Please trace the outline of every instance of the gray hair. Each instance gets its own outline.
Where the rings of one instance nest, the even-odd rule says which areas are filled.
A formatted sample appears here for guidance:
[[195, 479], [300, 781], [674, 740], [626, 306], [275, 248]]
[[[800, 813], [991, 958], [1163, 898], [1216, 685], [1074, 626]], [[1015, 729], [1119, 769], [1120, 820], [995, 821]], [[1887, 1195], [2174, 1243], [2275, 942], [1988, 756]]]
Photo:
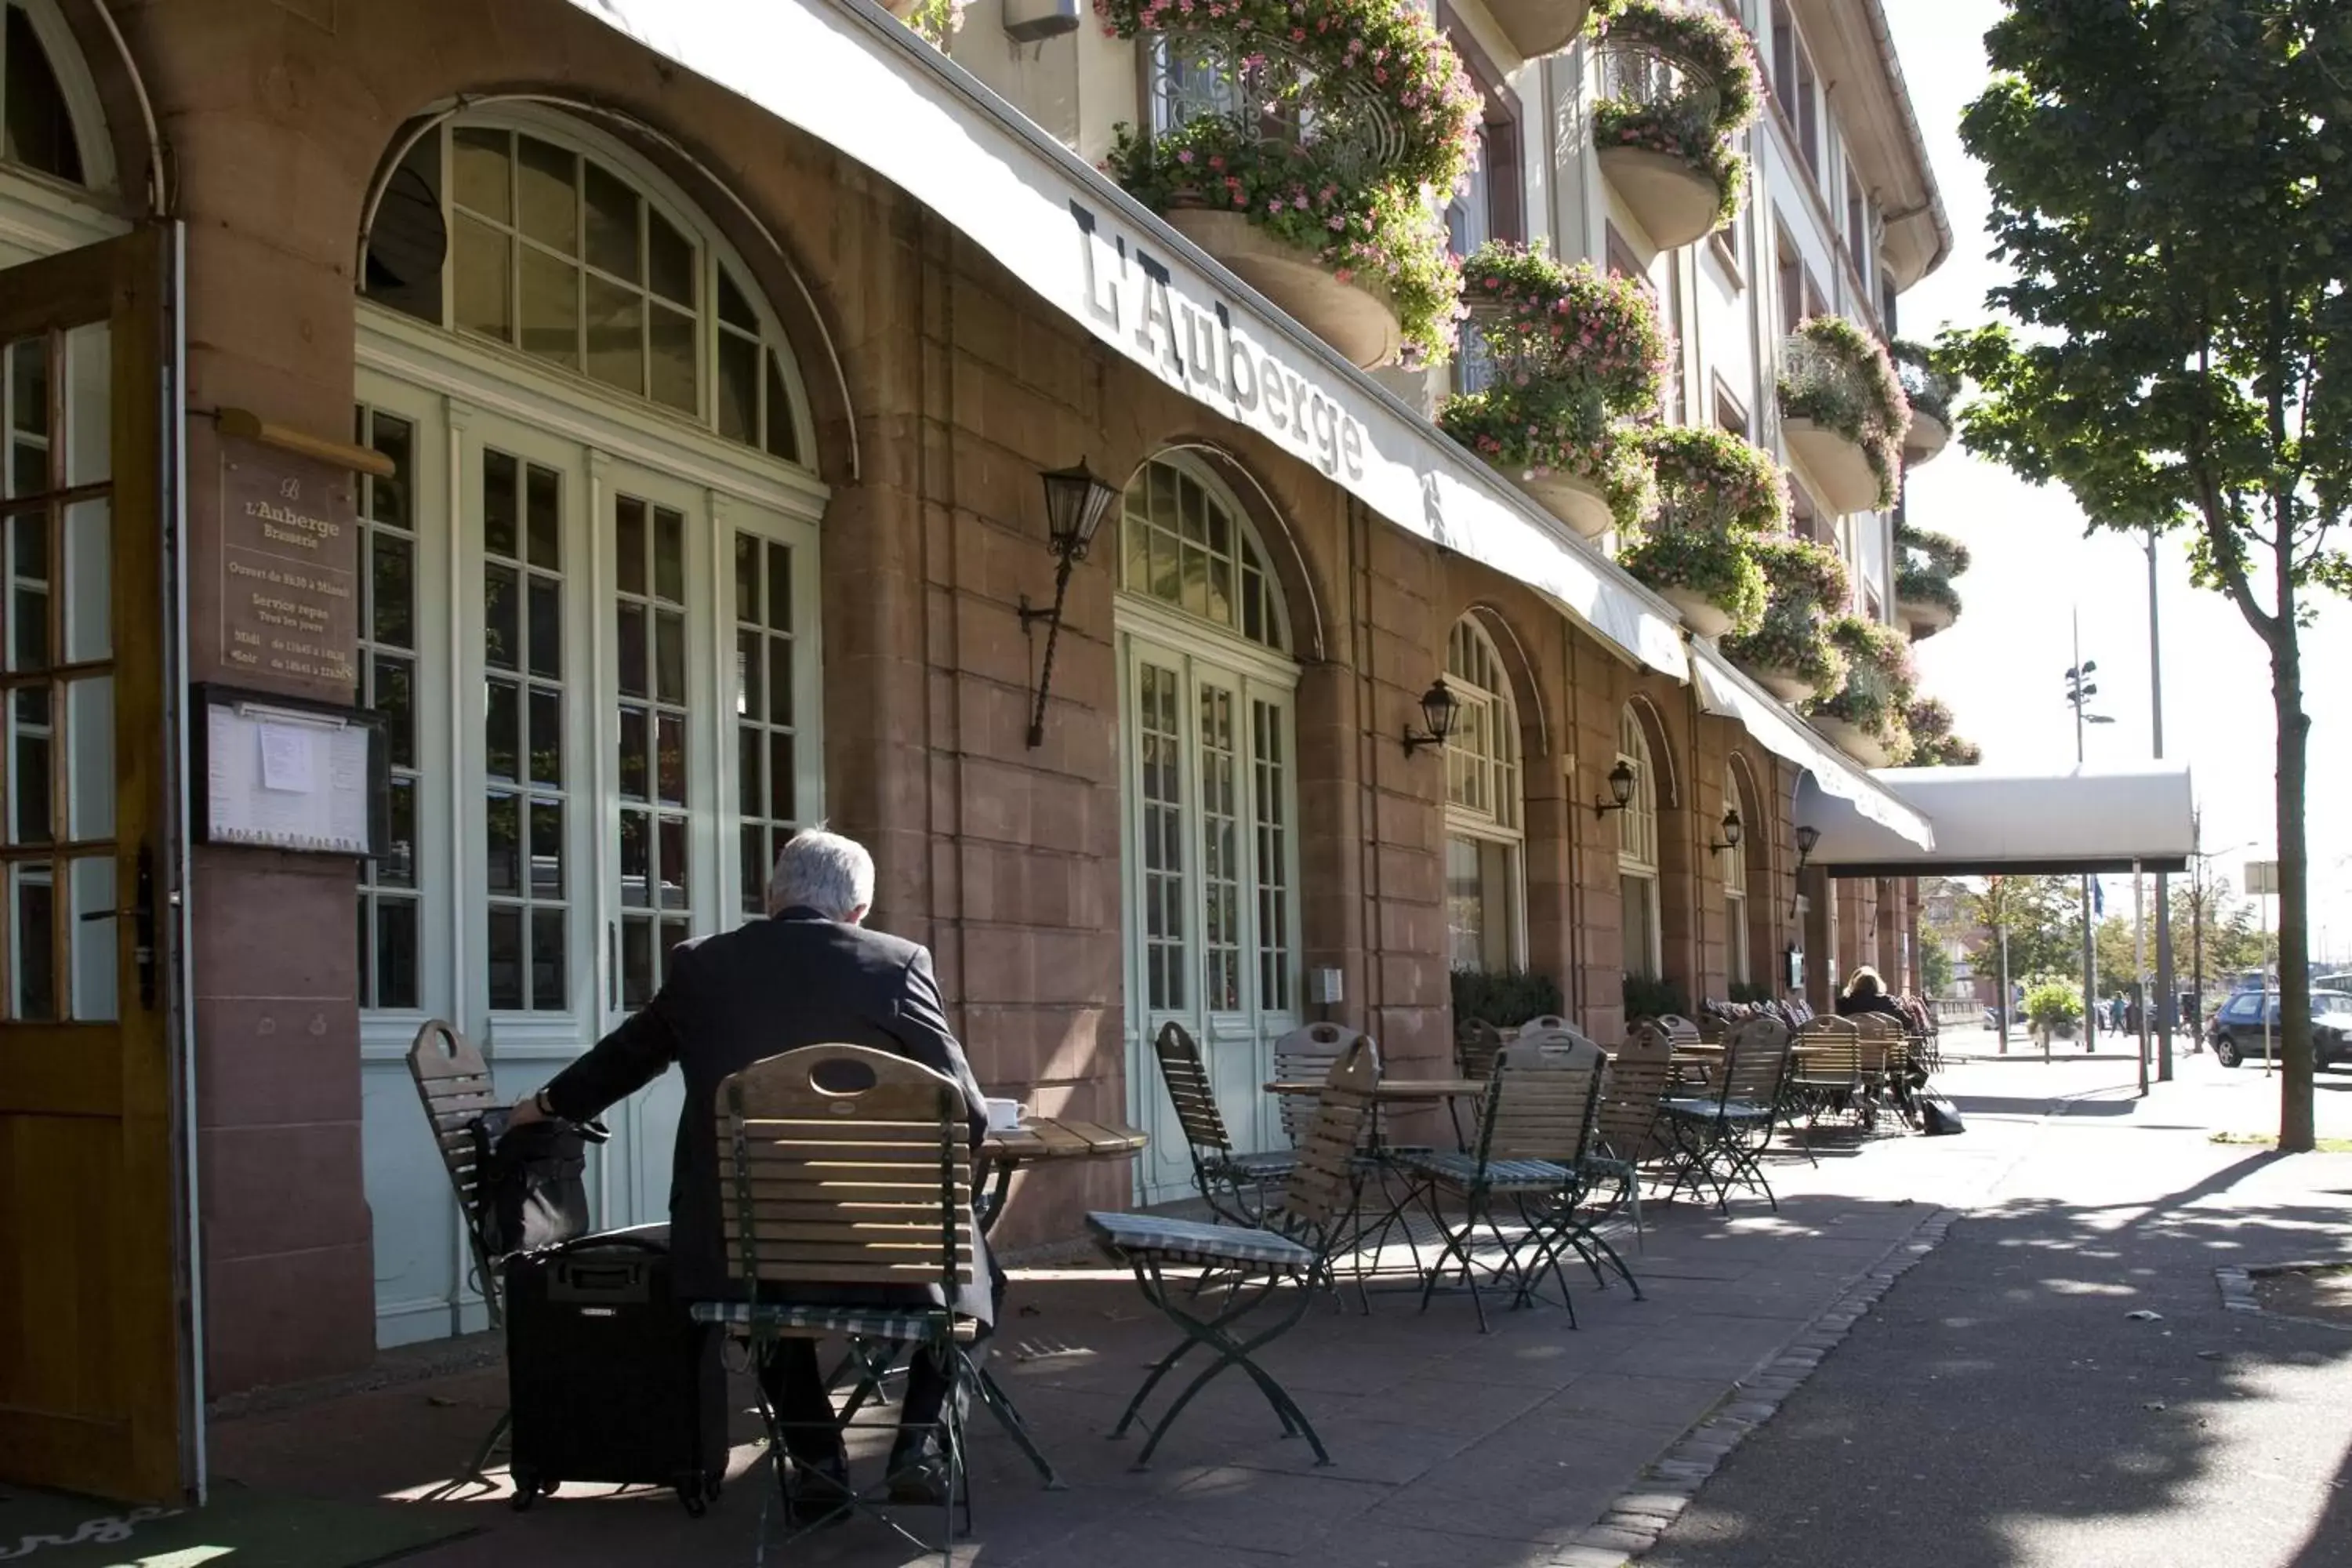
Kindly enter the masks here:
[[806, 907], [831, 921], [848, 921], [856, 912], [871, 908], [876, 877], [873, 860], [866, 848], [853, 839], [828, 831], [821, 824], [798, 831], [779, 851], [766, 891], [766, 908], [771, 916], [789, 908]]

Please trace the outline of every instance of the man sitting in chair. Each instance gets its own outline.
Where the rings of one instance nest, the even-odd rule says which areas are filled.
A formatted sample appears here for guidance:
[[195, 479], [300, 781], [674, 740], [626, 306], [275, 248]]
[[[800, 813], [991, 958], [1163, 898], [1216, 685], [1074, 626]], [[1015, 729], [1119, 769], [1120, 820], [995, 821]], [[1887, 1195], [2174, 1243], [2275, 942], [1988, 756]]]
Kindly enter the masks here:
[[[677, 1064], [687, 1083], [673, 1165], [671, 1243], [677, 1291], [685, 1300], [721, 1300], [737, 1293], [728, 1276], [717, 1171], [715, 1099], [720, 1081], [756, 1061], [809, 1045], [845, 1044], [890, 1050], [950, 1078], [962, 1086], [975, 1152], [987, 1128], [986, 1101], [948, 1020], [927, 949], [862, 927], [873, 897], [875, 869], [867, 850], [851, 839], [814, 827], [796, 834], [779, 853], [765, 897], [770, 918], [678, 945], [666, 981], [649, 1003], [515, 1110], [517, 1124], [549, 1116], [589, 1120]], [[818, 1518], [832, 1511], [847, 1482], [845, 1448], [811, 1340], [782, 1340], [759, 1373], [802, 1476], [796, 1510]], [[911, 1364], [889, 1471], [892, 1500], [940, 1506], [947, 1488], [946, 1465], [932, 1438], [952, 1379], [925, 1351]], [[1004, 1282], [973, 1228], [974, 1279], [951, 1305], [985, 1330], [993, 1322]], [[898, 1291], [911, 1304], [940, 1305], [938, 1287], [795, 1287], [794, 1300], [887, 1305]]]

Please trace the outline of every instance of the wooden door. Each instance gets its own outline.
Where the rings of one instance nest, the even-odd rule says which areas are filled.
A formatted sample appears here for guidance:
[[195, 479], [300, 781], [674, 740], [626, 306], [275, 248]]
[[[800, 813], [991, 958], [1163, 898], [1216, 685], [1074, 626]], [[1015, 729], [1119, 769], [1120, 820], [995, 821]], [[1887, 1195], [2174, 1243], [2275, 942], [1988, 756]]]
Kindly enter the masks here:
[[167, 874], [163, 638], [173, 621], [162, 574], [167, 537], [160, 407], [175, 278], [169, 233], [153, 229], [0, 272], [1, 428], [7, 448], [0, 491], [0, 1479], [142, 1500], [177, 1497], [184, 1481], [175, 1081], [158, 908]]

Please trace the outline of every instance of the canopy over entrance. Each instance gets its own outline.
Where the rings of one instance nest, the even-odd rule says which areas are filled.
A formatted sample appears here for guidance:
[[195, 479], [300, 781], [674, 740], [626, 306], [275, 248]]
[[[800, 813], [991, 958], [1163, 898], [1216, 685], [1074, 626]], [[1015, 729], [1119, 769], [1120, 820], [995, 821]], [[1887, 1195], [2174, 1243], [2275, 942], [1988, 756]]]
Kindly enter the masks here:
[[1808, 773], [1800, 779], [1795, 820], [1821, 835], [1808, 862], [1841, 878], [2029, 874], [2088, 874], [2185, 870], [2195, 847], [2193, 793], [2187, 765], [2156, 765], [2051, 774], [2007, 773], [1979, 767], [1877, 770], [1871, 777], [1934, 824], [1934, 847], [1926, 849], [1869, 817]]

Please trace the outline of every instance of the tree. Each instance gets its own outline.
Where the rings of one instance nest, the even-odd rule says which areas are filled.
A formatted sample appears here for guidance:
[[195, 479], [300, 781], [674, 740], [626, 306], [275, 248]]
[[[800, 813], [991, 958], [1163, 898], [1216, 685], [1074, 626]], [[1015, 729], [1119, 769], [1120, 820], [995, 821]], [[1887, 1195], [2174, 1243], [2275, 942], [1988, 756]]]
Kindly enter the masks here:
[[1954, 963], [1947, 939], [1939, 935], [1924, 933], [1920, 952], [1920, 973], [1922, 989], [1927, 996], [1934, 998], [1948, 995], [1954, 980]]
[[2202, 884], [2176, 889], [2173, 895], [2175, 930], [2201, 933], [2204, 965], [2208, 975], [2228, 977], [2260, 968], [2278, 956], [2275, 933], [2264, 936], [2256, 906], [2233, 897], [2231, 882], [2225, 878], [2216, 878]]
[[1984, 887], [1964, 893], [1959, 903], [1964, 919], [1985, 934], [1969, 954], [1977, 968], [1997, 974], [2001, 1000], [1999, 1026], [2001, 1050], [2007, 1050], [2012, 981], [2014, 975], [2063, 972], [2069, 963], [2067, 900], [2071, 896], [2065, 878], [1997, 875], [1985, 879]]
[[2318, 590], [2352, 591], [2352, 563], [2334, 531], [2352, 494], [2352, 300], [2340, 283], [2352, 253], [2352, 7], [2338, 0], [2013, 0], [1986, 39], [1996, 79], [1963, 115], [1962, 141], [1988, 170], [1994, 252], [2014, 273], [1988, 300], [2013, 322], [1943, 334], [1937, 363], [1975, 380], [1981, 395], [1960, 415], [1964, 444], [2035, 482], [2064, 484], [2095, 526], [2142, 534], [2184, 532], [2197, 579], [2228, 595], [2268, 653], [2276, 731], [2276, 809], [2283, 973], [2282, 1151], [2314, 1146], [2305, 816], [2308, 729], [2300, 637]]
[[[2102, 995], [2132, 994], [2141, 974], [2140, 943], [2133, 922], [2119, 914], [2112, 914], [2096, 922], [2094, 929], [2097, 970]], [[2074, 922], [2074, 948], [2079, 951], [2080, 919]]]

